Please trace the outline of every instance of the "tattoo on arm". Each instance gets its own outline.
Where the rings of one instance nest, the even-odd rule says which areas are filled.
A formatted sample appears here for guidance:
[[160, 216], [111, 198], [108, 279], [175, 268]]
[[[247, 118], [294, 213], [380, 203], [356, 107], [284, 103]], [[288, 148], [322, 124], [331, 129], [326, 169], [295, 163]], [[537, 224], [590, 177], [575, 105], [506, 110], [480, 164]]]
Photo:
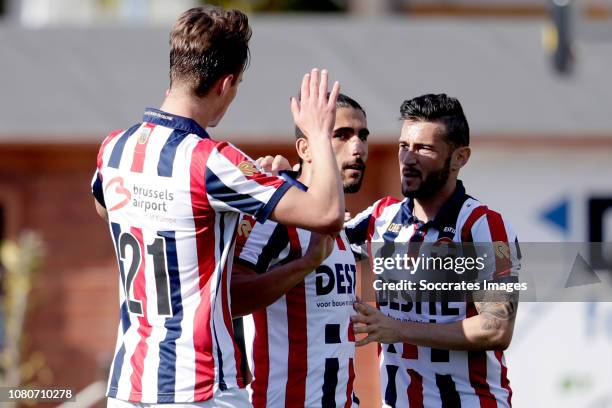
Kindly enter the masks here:
[[490, 296], [484, 295], [483, 301], [475, 302], [475, 306], [478, 312], [484, 319], [482, 328], [487, 330], [500, 329], [502, 325], [508, 322], [513, 322], [515, 318], [518, 306], [518, 293], [512, 293], [504, 296], [504, 301], [499, 301], [499, 295], [495, 296], [495, 300], [491, 300]]

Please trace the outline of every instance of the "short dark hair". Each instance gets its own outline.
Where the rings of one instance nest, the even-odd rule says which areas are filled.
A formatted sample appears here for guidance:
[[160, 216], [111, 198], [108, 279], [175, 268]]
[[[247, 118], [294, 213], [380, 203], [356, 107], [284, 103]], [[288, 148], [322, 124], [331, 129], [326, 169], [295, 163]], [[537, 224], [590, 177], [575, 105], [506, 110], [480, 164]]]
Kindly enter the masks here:
[[[339, 93], [337, 98], [336, 105], [336, 109], [345, 108], [351, 108], [359, 110], [366, 116], [366, 112], [359, 103], [352, 98], [344, 94]], [[295, 133], [296, 139], [305, 138], [304, 133], [296, 125], [295, 129]]]
[[469, 146], [469, 126], [460, 103], [456, 98], [450, 97], [445, 94], [426, 94], [409, 100], [405, 100], [400, 107], [400, 120], [410, 120], [417, 121], [436, 122], [445, 126], [445, 135], [448, 143], [455, 147]]
[[170, 34], [170, 83], [179, 82], [187, 83], [198, 97], [206, 95], [217, 80], [225, 75], [233, 74], [237, 77], [248, 66], [249, 54], [249, 42], [252, 33], [248, 21], [248, 17], [239, 10], [227, 10], [208, 5], [191, 9], [183, 13], [175, 23]]

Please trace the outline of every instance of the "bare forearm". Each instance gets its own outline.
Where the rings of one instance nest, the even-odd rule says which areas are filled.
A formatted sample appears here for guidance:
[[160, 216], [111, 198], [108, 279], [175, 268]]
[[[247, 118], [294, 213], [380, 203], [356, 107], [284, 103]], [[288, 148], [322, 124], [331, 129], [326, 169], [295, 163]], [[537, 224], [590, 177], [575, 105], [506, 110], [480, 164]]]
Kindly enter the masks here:
[[338, 167], [329, 142], [317, 141], [311, 141], [311, 147], [313, 160], [312, 167], [312, 180], [308, 193], [312, 195], [313, 205], [312, 210], [316, 212], [321, 216], [328, 215], [336, 220], [338, 230], [342, 228], [344, 221], [345, 202], [342, 182]]
[[362, 346], [374, 341], [387, 344], [400, 342], [439, 349], [475, 351], [504, 349], [509, 346], [514, 328], [514, 320], [517, 308], [517, 297], [512, 297], [506, 301], [498, 302], [475, 302], [478, 314], [463, 320], [447, 323], [430, 323], [402, 322], [391, 318], [375, 308], [362, 302], [355, 302], [354, 307], [359, 314], [351, 317], [351, 321], [359, 326], [353, 326], [356, 334], [367, 333], [366, 337], [358, 340], [355, 345]]
[[232, 278], [231, 290], [232, 296], [232, 313], [233, 317], [243, 316], [264, 308], [273, 303], [290, 290], [304, 280], [305, 276], [312, 272], [314, 268], [311, 263], [305, 260], [305, 258], [300, 258], [288, 264], [278, 266], [270, 270], [263, 274], [255, 274], [242, 276], [238, 275]]
[[491, 325], [484, 316], [478, 315], [464, 320], [446, 324], [434, 323], [398, 322], [400, 342], [429, 347], [452, 350], [462, 350], [475, 351], [501, 349], [505, 349], [509, 344], [513, 328], [506, 325], [514, 326], [512, 322], [499, 323], [499, 325]]
[[473, 351], [499, 349], [506, 349], [509, 345], [512, 337], [515, 319], [518, 306], [518, 296], [514, 294], [504, 295], [501, 299], [489, 293], [484, 292], [476, 295], [481, 296], [483, 301], [473, 303], [479, 314], [463, 320], [447, 324], [430, 324], [408, 323], [411, 327], [401, 326], [402, 337], [409, 338], [404, 342], [431, 347], [458, 350], [469, 350]]

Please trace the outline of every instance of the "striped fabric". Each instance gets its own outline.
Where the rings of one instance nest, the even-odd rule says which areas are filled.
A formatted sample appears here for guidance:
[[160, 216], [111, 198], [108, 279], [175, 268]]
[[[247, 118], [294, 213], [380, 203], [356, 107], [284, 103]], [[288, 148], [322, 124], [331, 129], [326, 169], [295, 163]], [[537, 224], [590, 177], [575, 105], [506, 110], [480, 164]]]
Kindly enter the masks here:
[[143, 122], [123, 131], [111, 133], [101, 145], [92, 184], [93, 195], [108, 211], [110, 229], [118, 260], [120, 295], [120, 322], [115, 353], [108, 384], [107, 396], [123, 400], [146, 403], [163, 403], [204, 401], [210, 399], [215, 391], [244, 387], [243, 376], [237, 363], [242, 358], [233, 338], [229, 293], [229, 282], [235, 232], [240, 213], [249, 213], [261, 221], [266, 220], [282, 196], [290, 186], [281, 179], [259, 171], [249, 158], [229, 143], [214, 140], [193, 120], [153, 109], [146, 109]]
[[[382, 400], [384, 407], [473, 407], [494, 408], [510, 407], [512, 393], [507, 375], [507, 368], [503, 352], [499, 350], [473, 352], [435, 349], [407, 344], [381, 344], [380, 372]], [[487, 268], [489, 275], [486, 279], [502, 279], [515, 278], [519, 268], [518, 242], [515, 234], [501, 216], [466, 194], [462, 184], [459, 180], [455, 192], [439, 212], [435, 219], [426, 223], [421, 222], [412, 214], [413, 204], [411, 198], [400, 201], [391, 197], [385, 197], [358, 215], [345, 226], [346, 233], [352, 245], [369, 245], [367, 250], [371, 255], [372, 243], [394, 242], [407, 244], [408, 255], [417, 256], [423, 243], [468, 242], [488, 244], [476, 247], [478, 252], [491, 248], [493, 253], [487, 254], [491, 264]], [[477, 313], [472, 302], [433, 302], [389, 296], [385, 301], [378, 299], [378, 306], [385, 314], [398, 320], [428, 323], [450, 323], [473, 316]], [[508, 257], [495, 256], [495, 246], [490, 243], [503, 244], [511, 251]]]
[[[266, 308], [253, 314], [255, 333], [252, 359], [254, 380], [252, 384], [252, 400], [254, 407], [349, 407], [358, 406], [358, 401], [353, 392], [355, 340], [349, 318], [354, 313], [352, 306], [355, 299], [356, 265], [346, 236], [342, 233], [336, 241], [332, 254], [300, 284]], [[309, 245], [311, 232], [305, 230], [284, 226], [269, 220], [261, 225], [248, 216], [241, 223], [250, 223], [237, 245], [235, 262], [239, 262], [260, 273], [266, 273], [269, 268], [289, 262], [305, 253]]]

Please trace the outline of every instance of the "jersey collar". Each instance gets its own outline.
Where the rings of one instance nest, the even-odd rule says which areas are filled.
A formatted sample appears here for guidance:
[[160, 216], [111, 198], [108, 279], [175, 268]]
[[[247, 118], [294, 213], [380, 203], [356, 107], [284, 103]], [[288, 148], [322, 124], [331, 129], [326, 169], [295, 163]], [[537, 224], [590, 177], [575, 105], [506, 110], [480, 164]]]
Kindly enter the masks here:
[[210, 138], [207, 132], [193, 119], [165, 112], [158, 109], [150, 108], [146, 108], [143, 117], [143, 121], [174, 129], [183, 130], [190, 133], [195, 134], [202, 138]]
[[402, 205], [402, 211], [404, 212], [407, 225], [413, 224], [432, 225], [440, 230], [444, 230], [445, 227], [455, 228], [460, 211], [464, 203], [469, 196], [467, 195], [464, 187], [462, 181], [457, 180], [456, 188], [451, 196], [444, 204], [436, 215], [434, 219], [426, 223], [424, 223], [416, 218], [413, 213], [414, 207], [414, 200], [411, 198], [407, 198]]

